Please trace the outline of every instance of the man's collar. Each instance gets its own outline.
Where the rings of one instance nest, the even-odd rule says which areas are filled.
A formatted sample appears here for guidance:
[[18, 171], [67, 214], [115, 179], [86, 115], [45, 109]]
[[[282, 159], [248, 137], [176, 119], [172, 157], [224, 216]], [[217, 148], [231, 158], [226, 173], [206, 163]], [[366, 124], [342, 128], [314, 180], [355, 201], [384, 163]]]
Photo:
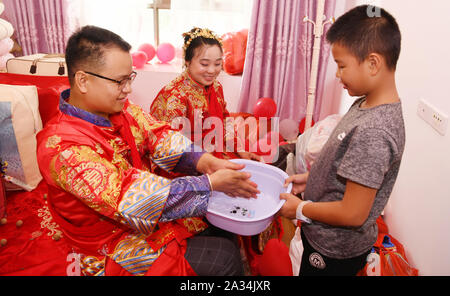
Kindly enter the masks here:
[[76, 107], [72, 105], [67, 102], [70, 96], [70, 88], [61, 93], [60, 100], [60, 109], [62, 113], [84, 120], [98, 126], [105, 127], [112, 127], [112, 123], [108, 119]]

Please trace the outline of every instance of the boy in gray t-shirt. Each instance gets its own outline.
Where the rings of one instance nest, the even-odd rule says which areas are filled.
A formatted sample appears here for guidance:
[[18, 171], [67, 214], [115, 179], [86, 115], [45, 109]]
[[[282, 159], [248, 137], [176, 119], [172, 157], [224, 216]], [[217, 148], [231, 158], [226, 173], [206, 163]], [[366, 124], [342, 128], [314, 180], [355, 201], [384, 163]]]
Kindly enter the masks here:
[[[280, 195], [286, 202], [280, 211], [281, 215], [302, 221], [301, 232], [304, 249], [300, 271], [300, 275], [354, 275], [364, 267], [366, 258], [377, 238], [377, 229], [376, 220], [383, 210], [391, 193], [398, 173], [405, 144], [405, 132], [401, 105], [395, 82], [395, 70], [400, 51], [401, 35], [395, 19], [382, 8], [364, 5], [350, 10], [336, 21], [327, 33], [327, 39], [332, 45], [333, 56], [338, 66], [336, 75], [350, 95], [359, 97], [335, 129], [308, 173], [289, 177], [285, 183], [293, 182], [292, 194]], [[293, 195], [304, 191], [304, 201]]]

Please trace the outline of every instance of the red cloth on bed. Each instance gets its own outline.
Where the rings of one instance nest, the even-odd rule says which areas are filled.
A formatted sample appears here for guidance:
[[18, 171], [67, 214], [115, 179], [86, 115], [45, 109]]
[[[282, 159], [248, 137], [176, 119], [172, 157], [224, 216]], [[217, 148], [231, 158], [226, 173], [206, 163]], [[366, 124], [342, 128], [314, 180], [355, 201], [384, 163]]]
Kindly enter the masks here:
[[[68, 255], [72, 253], [60, 232], [59, 226], [56, 225], [49, 214], [47, 205], [44, 196], [47, 192], [47, 186], [45, 182], [41, 182], [37, 188], [30, 192], [23, 191], [17, 192], [8, 192], [6, 202], [6, 215], [7, 223], [0, 226], [0, 240], [7, 239], [6, 245], [0, 247], [0, 275], [29, 276], [37, 276], [41, 275], [50, 276], [66, 275], [66, 269], [70, 263]], [[16, 224], [20, 219], [23, 223], [21, 226]]]

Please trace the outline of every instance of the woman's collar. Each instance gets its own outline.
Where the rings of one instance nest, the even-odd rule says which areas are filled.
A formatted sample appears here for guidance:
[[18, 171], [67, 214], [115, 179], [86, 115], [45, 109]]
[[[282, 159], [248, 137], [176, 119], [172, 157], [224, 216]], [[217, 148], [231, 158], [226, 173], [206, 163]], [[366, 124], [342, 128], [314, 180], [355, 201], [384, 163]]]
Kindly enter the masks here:
[[212, 85], [207, 87], [204, 86], [199, 83], [192, 78], [187, 69], [183, 72], [183, 74], [186, 80], [188, 80], [191, 86], [193, 86], [193, 87], [204, 91], [207, 92]]

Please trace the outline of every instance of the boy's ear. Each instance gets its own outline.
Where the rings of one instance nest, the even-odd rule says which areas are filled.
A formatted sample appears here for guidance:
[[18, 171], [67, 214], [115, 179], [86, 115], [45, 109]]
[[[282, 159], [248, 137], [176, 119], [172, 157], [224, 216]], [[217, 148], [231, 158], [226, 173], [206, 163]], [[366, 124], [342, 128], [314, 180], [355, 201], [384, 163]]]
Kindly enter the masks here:
[[380, 70], [381, 70], [382, 64], [384, 61], [383, 57], [380, 54], [376, 53], [370, 53], [366, 60], [367, 60], [369, 68], [369, 72], [374, 76], [377, 75]]
[[75, 84], [81, 93], [86, 93], [87, 91], [87, 76], [85, 72], [81, 71], [77, 71], [75, 74], [74, 81]]

